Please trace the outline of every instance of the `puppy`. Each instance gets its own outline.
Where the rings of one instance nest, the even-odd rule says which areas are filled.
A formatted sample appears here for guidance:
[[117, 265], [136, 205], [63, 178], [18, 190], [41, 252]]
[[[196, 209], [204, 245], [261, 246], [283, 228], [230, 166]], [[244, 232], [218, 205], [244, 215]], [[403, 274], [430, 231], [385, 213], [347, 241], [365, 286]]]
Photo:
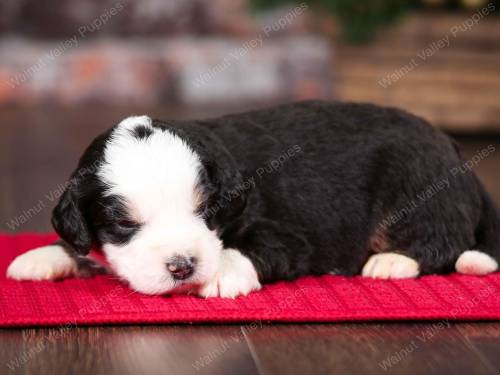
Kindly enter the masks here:
[[145, 116], [129, 117], [95, 139], [86, 150], [53, 212], [52, 224], [62, 240], [52, 245], [32, 250], [16, 258], [7, 270], [9, 277], [20, 280], [50, 280], [73, 276], [88, 276], [101, 271], [88, 256], [91, 248], [101, 248], [112, 270], [135, 290], [146, 294], [183, 293], [192, 292], [204, 297], [236, 297], [259, 289], [262, 283], [293, 279], [306, 275], [358, 275], [383, 279], [412, 278], [424, 274], [458, 272], [480, 276], [497, 270], [500, 253], [500, 216], [487, 193], [448, 137], [419, 118], [400, 110], [365, 104], [308, 101], [202, 121], [158, 121]]

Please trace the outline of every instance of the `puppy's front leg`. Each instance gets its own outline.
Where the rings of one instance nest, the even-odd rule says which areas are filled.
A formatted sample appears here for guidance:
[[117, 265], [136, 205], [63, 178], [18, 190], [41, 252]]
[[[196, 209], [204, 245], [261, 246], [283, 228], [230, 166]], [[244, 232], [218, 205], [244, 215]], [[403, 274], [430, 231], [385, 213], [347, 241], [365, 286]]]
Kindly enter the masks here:
[[234, 298], [240, 295], [246, 295], [252, 291], [260, 289], [261, 285], [259, 281], [257, 272], [250, 260], [239, 251], [235, 249], [224, 249], [221, 253], [219, 268], [214, 278], [200, 288], [198, 294], [203, 297], [219, 297]]
[[223, 250], [219, 271], [214, 279], [202, 287], [199, 292], [200, 296], [208, 297], [217, 296], [234, 298], [239, 295], [245, 295], [251, 291], [260, 289], [260, 282], [270, 282], [280, 280], [290, 280], [310, 273], [312, 247], [298, 231], [292, 231], [276, 222], [264, 219], [259, 219], [237, 228], [231, 228], [224, 237], [224, 243], [232, 248]]
[[74, 253], [64, 241], [58, 241], [50, 245], [37, 248], [22, 254], [16, 258], [9, 266], [7, 270], [7, 277], [18, 280], [56, 280], [75, 276], [80, 277], [89, 277], [101, 273], [106, 273], [105, 269], [86, 256], [80, 256]]

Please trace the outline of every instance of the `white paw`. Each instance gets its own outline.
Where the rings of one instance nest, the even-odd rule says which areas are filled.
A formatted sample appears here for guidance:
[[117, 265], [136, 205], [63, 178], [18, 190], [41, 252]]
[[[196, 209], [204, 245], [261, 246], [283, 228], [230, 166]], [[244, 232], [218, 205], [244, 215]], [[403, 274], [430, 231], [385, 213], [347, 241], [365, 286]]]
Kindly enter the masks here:
[[77, 272], [77, 267], [76, 263], [65, 251], [60, 245], [51, 245], [31, 250], [17, 257], [9, 266], [7, 270], [7, 277], [18, 280], [52, 280], [59, 279], [73, 275]]
[[390, 279], [413, 278], [418, 276], [419, 272], [419, 264], [413, 259], [403, 255], [389, 252], [390, 253], [382, 253], [373, 255], [369, 258], [362, 271], [362, 276], [383, 279]]
[[484, 275], [495, 271], [498, 269], [498, 265], [497, 261], [487, 254], [477, 250], [467, 250], [462, 253], [459, 257], [455, 265], [456, 271], [463, 274], [474, 275]]
[[239, 251], [231, 249], [224, 249], [221, 254], [221, 258], [219, 268], [214, 278], [210, 281], [202, 286], [198, 292], [201, 297], [219, 297], [234, 298], [241, 295], [246, 295], [252, 291], [257, 290], [261, 288], [256, 270], [250, 260], [246, 257], [242, 255]]

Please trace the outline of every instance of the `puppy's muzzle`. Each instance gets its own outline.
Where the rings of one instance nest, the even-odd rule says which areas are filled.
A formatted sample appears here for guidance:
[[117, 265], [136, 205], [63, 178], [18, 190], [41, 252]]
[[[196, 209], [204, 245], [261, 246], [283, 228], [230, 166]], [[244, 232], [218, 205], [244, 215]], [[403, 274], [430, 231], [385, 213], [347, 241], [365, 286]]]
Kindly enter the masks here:
[[166, 264], [168, 270], [171, 274], [174, 279], [179, 280], [183, 280], [188, 278], [194, 273], [195, 267], [196, 259], [192, 257], [175, 256]]

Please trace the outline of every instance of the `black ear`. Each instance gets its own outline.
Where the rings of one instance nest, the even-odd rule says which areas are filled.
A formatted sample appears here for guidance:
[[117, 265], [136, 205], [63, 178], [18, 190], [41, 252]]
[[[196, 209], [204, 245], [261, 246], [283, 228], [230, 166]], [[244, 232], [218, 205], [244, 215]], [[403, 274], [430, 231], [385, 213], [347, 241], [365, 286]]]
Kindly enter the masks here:
[[220, 227], [231, 222], [242, 214], [246, 206], [250, 184], [246, 184], [241, 173], [237, 169], [232, 166], [211, 162], [207, 167], [208, 177], [211, 183], [212, 190], [211, 197], [206, 208], [207, 216], [212, 227]]
[[85, 218], [81, 210], [80, 203], [80, 198], [78, 192], [77, 179], [73, 178], [58, 202], [52, 213], [52, 225], [61, 238], [74, 248], [76, 252], [82, 255], [87, 255], [90, 251], [93, 241]]

